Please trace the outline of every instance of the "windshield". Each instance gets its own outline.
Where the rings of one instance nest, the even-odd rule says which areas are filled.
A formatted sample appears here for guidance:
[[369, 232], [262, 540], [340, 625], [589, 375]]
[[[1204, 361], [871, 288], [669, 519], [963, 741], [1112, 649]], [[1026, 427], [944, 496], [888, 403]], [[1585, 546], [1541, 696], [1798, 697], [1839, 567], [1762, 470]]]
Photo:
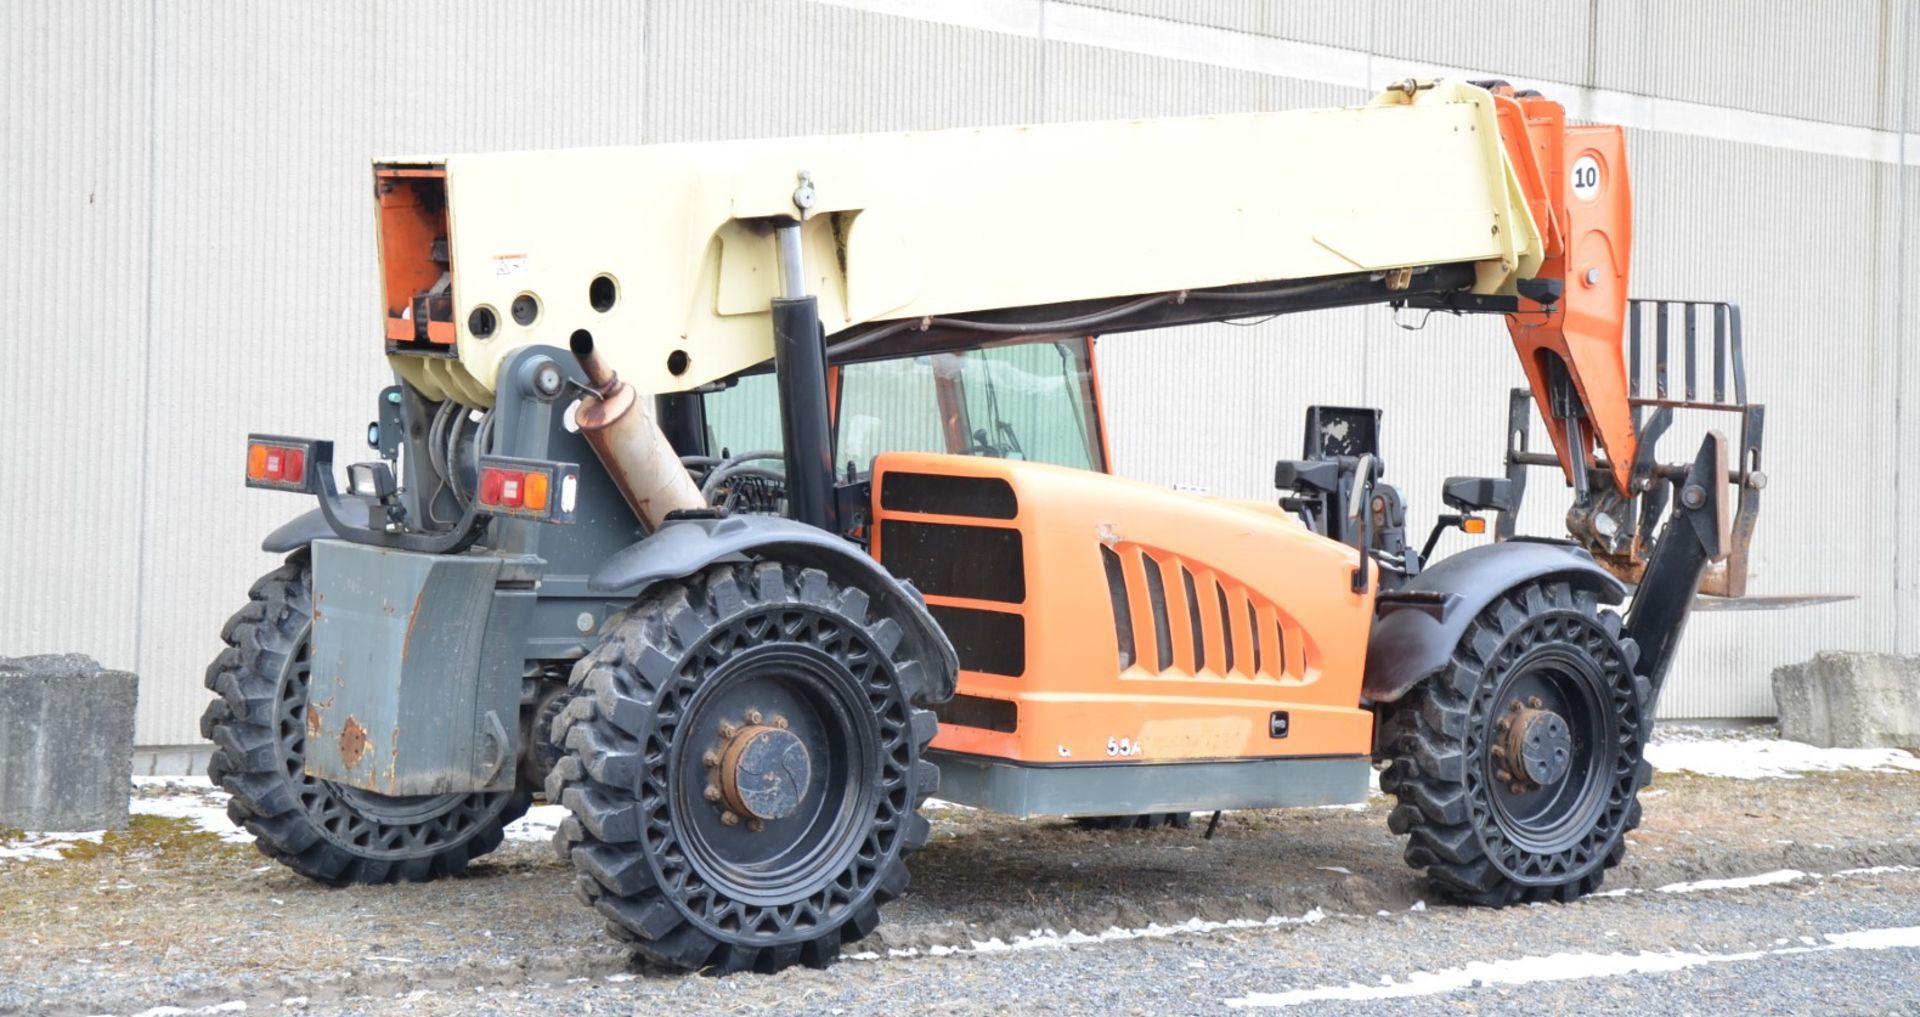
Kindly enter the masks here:
[[[1086, 340], [1032, 343], [843, 365], [840, 369], [835, 462], [864, 476], [881, 452], [916, 451], [1024, 459], [1084, 469], [1105, 469]], [[704, 396], [710, 450], [715, 454], [781, 449], [782, 444], [776, 384], [772, 373], [743, 376], [726, 389]]]
[[1085, 469], [1104, 469], [1093, 402], [1091, 373], [1083, 341], [1033, 343], [846, 365], [841, 374], [836, 463], [864, 474], [877, 454], [894, 451], [918, 451], [1023, 459]]

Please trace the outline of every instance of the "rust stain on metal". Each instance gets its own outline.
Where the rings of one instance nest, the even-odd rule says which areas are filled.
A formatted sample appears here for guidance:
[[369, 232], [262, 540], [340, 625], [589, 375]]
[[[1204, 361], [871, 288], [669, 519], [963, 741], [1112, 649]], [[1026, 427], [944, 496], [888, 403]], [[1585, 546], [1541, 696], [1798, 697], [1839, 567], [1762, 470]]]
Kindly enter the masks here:
[[389, 765], [387, 772], [387, 785], [390, 790], [398, 788], [397, 776], [401, 729], [397, 722], [393, 728], [391, 736], [391, 745]]
[[345, 767], [350, 770], [356, 768], [367, 751], [368, 741], [366, 731], [356, 718], [349, 715], [339, 740], [340, 756]]
[[309, 738], [318, 738], [324, 727], [325, 713], [332, 708], [335, 702], [335, 696], [330, 696], [323, 700], [309, 699], [306, 708], [306, 725]]
[[401, 654], [401, 662], [405, 661], [410, 658], [411, 641], [420, 613], [424, 604], [424, 594], [415, 597], [406, 627]]

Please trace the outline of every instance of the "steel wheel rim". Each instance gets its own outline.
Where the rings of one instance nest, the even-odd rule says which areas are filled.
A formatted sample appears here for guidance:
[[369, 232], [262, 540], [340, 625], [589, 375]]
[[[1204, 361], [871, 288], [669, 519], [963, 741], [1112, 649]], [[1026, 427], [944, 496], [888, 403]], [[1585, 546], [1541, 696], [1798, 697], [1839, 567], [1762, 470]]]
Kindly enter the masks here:
[[1543, 854], [1559, 853], [1574, 846], [1605, 805], [1606, 779], [1614, 753], [1605, 732], [1605, 710], [1601, 699], [1604, 680], [1592, 663], [1554, 646], [1529, 652], [1507, 676], [1493, 699], [1498, 709], [1513, 701], [1537, 697], [1546, 709], [1561, 716], [1573, 733], [1573, 760], [1561, 780], [1519, 792], [1511, 791], [1512, 781], [1499, 781], [1495, 772], [1498, 766], [1489, 753], [1481, 753], [1495, 818], [1508, 838], [1525, 850]]
[[[778, 904], [819, 891], [858, 846], [859, 817], [869, 812], [871, 761], [876, 741], [871, 725], [858, 723], [865, 706], [848, 692], [848, 680], [829, 656], [786, 646], [771, 646], [742, 655], [717, 672], [689, 703], [686, 723], [676, 739], [673, 813], [691, 862], [704, 879], [727, 896], [756, 905]], [[733, 719], [756, 707], [769, 716], [778, 713], [807, 747], [813, 762], [807, 793], [795, 815], [762, 823], [755, 831], [746, 819], [731, 826], [719, 820], [723, 805], [705, 800], [710, 774], [701, 757], [722, 741], [713, 730], [721, 719]]]
[[[897, 847], [911, 812], [912, 735], [908, 708], [889, 658], [862, 625], [819, 605], [783, 604], [752, 610], [719, 622], [688, 649], [679, 670], [657, 695], [654, 730], [647, 736], [638, 782], [636, 823], [657, 883], [689, 921], [724, 941], [758, 946], [804, 941], [870, 900]], [[825, 680], [835, 696], [817, 704], [831, 714], [841, 703], [863, 733], [856, 751], [839, 753], [860, 769], [842, 772], [861, 785], [858, 796], [839, 799], [846, 825], [836, 823], [802, 856], [813, 870], [772, 891], [772, 880], [743, 879], [688, 836], [695, 817], [716, 807], [704, 794], [706, 771], [703, 761], [719, 718], [692, 719], [709, 704], [724, 703], [724, 684], [712, 678], [762, 668], [779, 670], [784, 681]], [[826, 760], [815, 759], [813, 770], [834, 772]], [[700, 772], [698, 783], [687, 780], [688, 766]]]

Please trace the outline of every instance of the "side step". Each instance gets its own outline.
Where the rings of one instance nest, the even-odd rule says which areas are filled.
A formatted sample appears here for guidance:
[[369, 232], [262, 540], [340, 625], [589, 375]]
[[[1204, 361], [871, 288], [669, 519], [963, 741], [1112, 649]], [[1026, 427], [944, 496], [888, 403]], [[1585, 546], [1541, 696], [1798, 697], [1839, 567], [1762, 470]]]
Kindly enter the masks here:
[[1033, 764], [933, 750], [927, 756], [941, 768], [940, 799], [1023, 818], [1038, 816], [1082, 816], [1361, 804], [1367, 800], [1371, 763], [1367, 757], [1291, 758], [1155, 763]]

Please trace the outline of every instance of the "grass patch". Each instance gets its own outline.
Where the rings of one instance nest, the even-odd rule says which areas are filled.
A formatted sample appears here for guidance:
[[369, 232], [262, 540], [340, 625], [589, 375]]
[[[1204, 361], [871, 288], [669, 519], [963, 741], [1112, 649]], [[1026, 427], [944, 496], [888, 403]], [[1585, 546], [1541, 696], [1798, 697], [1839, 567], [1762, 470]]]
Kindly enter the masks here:
[[104, 833], [99, 842], [80, 842], [61, 848], [63, 857], [73, 860], [92, 860], [104, 857], [120, 857], [132, 854], [151, 855], [185, 854], [200, 855], [225, 847], [218, 835], [200, 829], [190, 819], [136, 814], [130, 818], [128, 830]]

